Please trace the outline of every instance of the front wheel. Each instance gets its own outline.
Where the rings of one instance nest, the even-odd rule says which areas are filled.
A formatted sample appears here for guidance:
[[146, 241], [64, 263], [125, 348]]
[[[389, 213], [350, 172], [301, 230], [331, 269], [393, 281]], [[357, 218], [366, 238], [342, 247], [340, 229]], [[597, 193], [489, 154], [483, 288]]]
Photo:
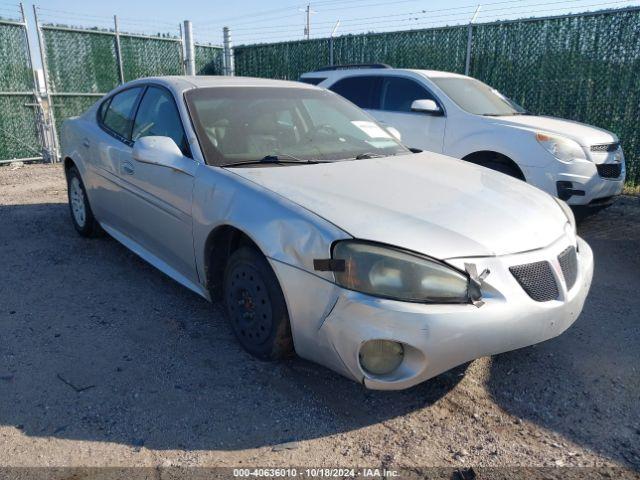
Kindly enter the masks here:
[[72, 222], [76, 230], [81, 236], [88, 237], [94, 236], [98, 234], [100, 228], [91, 210], [85, 188], [80, 175], [76, 167], [72, 166], [67, 172], [68, 194], [69, 204]]
[[245, 246], [238, 249], [230, 257], [225, 268], [224, 283], [224, 297], [227, 315], [236, 336], [243, 347], [251, 354], [262, 360], [278, 360], [293, 353], [293, 342], [291, 334], [289, 318], [283, 293], [276, 276], [265, 257], [254, 248]]

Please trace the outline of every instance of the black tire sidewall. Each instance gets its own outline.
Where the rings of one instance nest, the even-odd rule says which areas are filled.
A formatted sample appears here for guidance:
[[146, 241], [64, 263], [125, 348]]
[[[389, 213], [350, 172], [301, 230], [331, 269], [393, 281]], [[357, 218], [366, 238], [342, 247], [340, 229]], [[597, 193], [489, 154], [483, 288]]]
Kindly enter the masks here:
[[[68, 196], [69, 210], [72, 222], [74, 227], [79, 234], [86, 237], [92, 236], [95, 232], [96, 228], [95, 223], [95, 219], [89, 204], [85, 187], [81, 177], [76, 167], [72, 166], [67, 172]], [[85, 210], [85, 222], [83, 226], [79, 225], [73, 212], [71, 197], [71, 183], [73, 178], [77, 178], [83, 193], [83, 198]]]
[[[287, 357], [293, 352], [293, 344], [291, 334], [289, 317], [284, 296], [275, 273], [264, 256], [253, 247], [239, 247], [230, 257], [225, 268], [223, 288], [223, 295], [226, 312], [235, 335], [245, 350], [261, 360], [275, 360]], [[235, 268], [242, 264], [249, 266], [259, 275], [267, 290], [267, 296], [271, 304], [272, 323], [268, 338], [262, 344], [253, 344], [240, 334], [235, 323], [232, 319], [232, 314], [229, 304], [229, 291], [231, 287], [231, 277]]]

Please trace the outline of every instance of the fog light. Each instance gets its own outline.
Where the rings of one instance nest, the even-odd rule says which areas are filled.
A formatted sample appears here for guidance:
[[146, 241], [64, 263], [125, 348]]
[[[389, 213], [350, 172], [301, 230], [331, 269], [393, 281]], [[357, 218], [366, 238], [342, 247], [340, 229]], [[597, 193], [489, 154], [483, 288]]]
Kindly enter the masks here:
[[401, 364], [404, 356], [404, 350], [402, 344], [393, 341], [383, 340], [372, 340], [363, 344], [360, 350], [359, 355], [360, 363], [363, 369], [368, 373], [375, 375], [383, 375], [391, 373]]

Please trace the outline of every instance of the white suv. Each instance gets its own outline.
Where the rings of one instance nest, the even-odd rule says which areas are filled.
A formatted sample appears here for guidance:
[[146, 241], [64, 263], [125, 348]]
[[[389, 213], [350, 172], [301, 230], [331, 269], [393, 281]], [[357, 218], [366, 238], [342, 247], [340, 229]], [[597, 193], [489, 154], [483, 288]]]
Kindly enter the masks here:
[[399, 130], [404, 144], [411, 148], [433, 151], [479, 164], [524, 180], [575, 206], [606, 206], [622, 191], [625, 177], [625, 165], [623, 153], [616, 135], [605, 130], [568, 120], [532, 115], [493, 88], [473, 78], [453, 73], [427, 70], [395, 69], [383, 64], [329, 67], [302, 75], [300, 81], [314, 84], [334, 91], [367, 111], [381, 123]]

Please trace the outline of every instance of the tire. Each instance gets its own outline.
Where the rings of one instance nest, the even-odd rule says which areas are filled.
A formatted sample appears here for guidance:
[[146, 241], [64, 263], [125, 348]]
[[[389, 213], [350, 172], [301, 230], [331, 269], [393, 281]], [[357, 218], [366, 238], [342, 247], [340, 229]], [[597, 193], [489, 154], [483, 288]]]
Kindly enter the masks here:
[[232, 253], [225, 268], [223, 291], [227, 316], [237, 338], [244, 349], [261, 360], [270, 361], [284, 358], [293, 354], [293, 342], [285, 299], [276, 276], [265, 257], [253, 247], [243, 246]]
[[100, 227], [94, 216], [90, 206], [83, 181], [76, 167], [72, 165], [67, 172], [68, 195], [71, 218], [74, 227], [79, 234], [84, 237], [90, 237], [97, 236], [100, 232]]

